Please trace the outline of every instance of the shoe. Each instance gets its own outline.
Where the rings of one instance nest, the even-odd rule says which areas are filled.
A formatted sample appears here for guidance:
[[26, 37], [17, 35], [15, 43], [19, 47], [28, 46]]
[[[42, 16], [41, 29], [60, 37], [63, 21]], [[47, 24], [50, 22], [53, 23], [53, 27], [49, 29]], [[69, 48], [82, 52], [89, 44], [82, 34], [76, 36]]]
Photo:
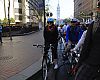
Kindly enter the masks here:
[[54, 67], [54, 69], [57, 69], [58, 68], [58, 64], [55, 64]]

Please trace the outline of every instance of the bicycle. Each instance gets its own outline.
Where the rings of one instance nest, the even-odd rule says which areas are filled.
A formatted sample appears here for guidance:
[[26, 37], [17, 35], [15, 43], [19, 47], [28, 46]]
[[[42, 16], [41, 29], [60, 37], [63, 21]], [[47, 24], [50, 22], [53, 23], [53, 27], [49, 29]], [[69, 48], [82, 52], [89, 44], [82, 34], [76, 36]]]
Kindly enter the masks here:
[[70, 51], [70, 67], [69, 72], [71, 75], [75, 75], [76, 72], [75, 71], [76, 66], [78, 62], [80, 56], [80, 52], [78, 51]]
[[66, 60], [68, 64], [69, 62], [69, 67], [70, 65], [68, 72], [69, 74], [70, 72], [73, 68], [76, 63], [77, 63], [78, 59], [77, 55], [78, 57], [77, 53], [71, 51], [71, 50], [75, 45], [76, 44], [71, 44], [71, 46], [67, 49], [65, 51], [62, 55], [63, 59], [63, 65], [66, 64]]
[[58, 42], [59, 48], [60, 50], [64, 50], [65, 46], [65, 41], [63, 37], [61, 36], [59, 36]]
[[46, 46], [37, 44], [32, 46], [37, 46], [35, 47], [39, 48], [37, 47], [42, 48], [43, 55], [42, 64], [42, 76], [43, 80], [47, 80], [48, 75], [48, 71], [49, 65], [53, 63], [52, 54], [52, 49], [50, 48], [54, 48], [51, 43], [49, 46], [48, 54], [44, 54], [44, 47]]

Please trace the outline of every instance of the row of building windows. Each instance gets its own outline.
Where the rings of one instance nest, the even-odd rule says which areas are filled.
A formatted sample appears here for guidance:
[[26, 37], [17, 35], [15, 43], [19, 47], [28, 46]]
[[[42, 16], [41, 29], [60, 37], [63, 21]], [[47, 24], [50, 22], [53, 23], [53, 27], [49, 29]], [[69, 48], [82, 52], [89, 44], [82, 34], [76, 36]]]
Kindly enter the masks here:
[[22, 0], [15, 0], [15, 2], [23, 3], [22, 2]]
[[23, 14], [22, 13], [22, 9], [16, 8], [15, 9], [15, 13]]
[[22, 20], [22, 15], [15, 15], [15, 20]]

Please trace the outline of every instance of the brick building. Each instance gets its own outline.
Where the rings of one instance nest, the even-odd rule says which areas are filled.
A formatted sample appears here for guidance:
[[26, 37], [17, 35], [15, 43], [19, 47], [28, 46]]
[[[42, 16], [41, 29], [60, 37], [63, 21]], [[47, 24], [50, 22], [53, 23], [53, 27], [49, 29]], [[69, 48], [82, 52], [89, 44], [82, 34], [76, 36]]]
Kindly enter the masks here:
[[[96, 6], [98, 0], [74, 0], [74, 17], [81, 19], [86, 19], [84, 20], [91, 18], [93, 19], [95, 16], [95, 12], [96, 14], [95, 10]], [[92, 14], [93, 14], [93, 15], [92, 16]]]

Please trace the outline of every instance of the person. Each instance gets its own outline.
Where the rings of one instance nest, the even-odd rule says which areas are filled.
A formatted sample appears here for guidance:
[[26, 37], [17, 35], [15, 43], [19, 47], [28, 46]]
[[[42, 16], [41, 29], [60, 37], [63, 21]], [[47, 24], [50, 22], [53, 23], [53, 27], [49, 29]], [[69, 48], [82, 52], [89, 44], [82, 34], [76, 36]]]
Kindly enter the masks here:
[[64, 39], [66, 39], [65, 36], [66, 38], [66, 33], [67, 29], [69, 26], [66, 20], [65, 23], [63, 27], [64, 33], [63, 33], [64, 35]]
[[70, 48], [73, 43], [75, 45], [79, 40], [79, 38], [81, 31], [80, 27], [76, 25], [77, 23], [77, 19], [75, 18], [74, 17], [71, 21], [71, 25], [67, 28], [66, 35], [66, 44], [67, 48], [66, 46], [66, 53]]
[[64, 32], [63, 25], [61, 23], [59, 30], [58, 28], [59, 38], [63, 37], [64, 39]]
[[2, 44], [2, 25], [0, 25], [0, 41]]
[[49, 49], [49, 46], [51, 43], [54, 48], [52, 48], [52, 53], [54, 66], [54, 69], [57, 69], [58, 68], [57, 59], [57, 53], [58, 39], [58, 30], [56, 26], [54, 24], [54, 19], [52, 18], [48, 18], [47, 21], [47, 25], [44, 29], [44, 37], [45, 45], [45, 49], [44, 47], [45, 54], [47, 54]]
[[100, 0], [98, 2], [98, 8], [96, 10], [98, 11], [98, 15], [95, 21], [91, 23], [89, 27], [88, 28], [86, 36], [83, 47], [81, 53], [78, 64], [77, 65], [78, 70], [75, 76], [75, 79], [73, 80], [100, 80]]
[[89, 24], [92, 22], [86, 22], [84, 28], [82, 35], [80, 39], [73, 49], [70, 50], [72, 51], [76, 51], [80, 48], [81, 48], [84, 43], [84, 41], [86, 36], [87, 30], [89, 26]]
[[76, 51], [80, 48], [81, 48], [84, 43], [84, 41], [86, 36], [87, 30], [85, 30], [82, 35], [80, 39], [73, 49], [70, 50], [72, 51]]
[[68, 25], [66, 20], [65, 23], [63, 26], [64, 32], [66, 32]]

